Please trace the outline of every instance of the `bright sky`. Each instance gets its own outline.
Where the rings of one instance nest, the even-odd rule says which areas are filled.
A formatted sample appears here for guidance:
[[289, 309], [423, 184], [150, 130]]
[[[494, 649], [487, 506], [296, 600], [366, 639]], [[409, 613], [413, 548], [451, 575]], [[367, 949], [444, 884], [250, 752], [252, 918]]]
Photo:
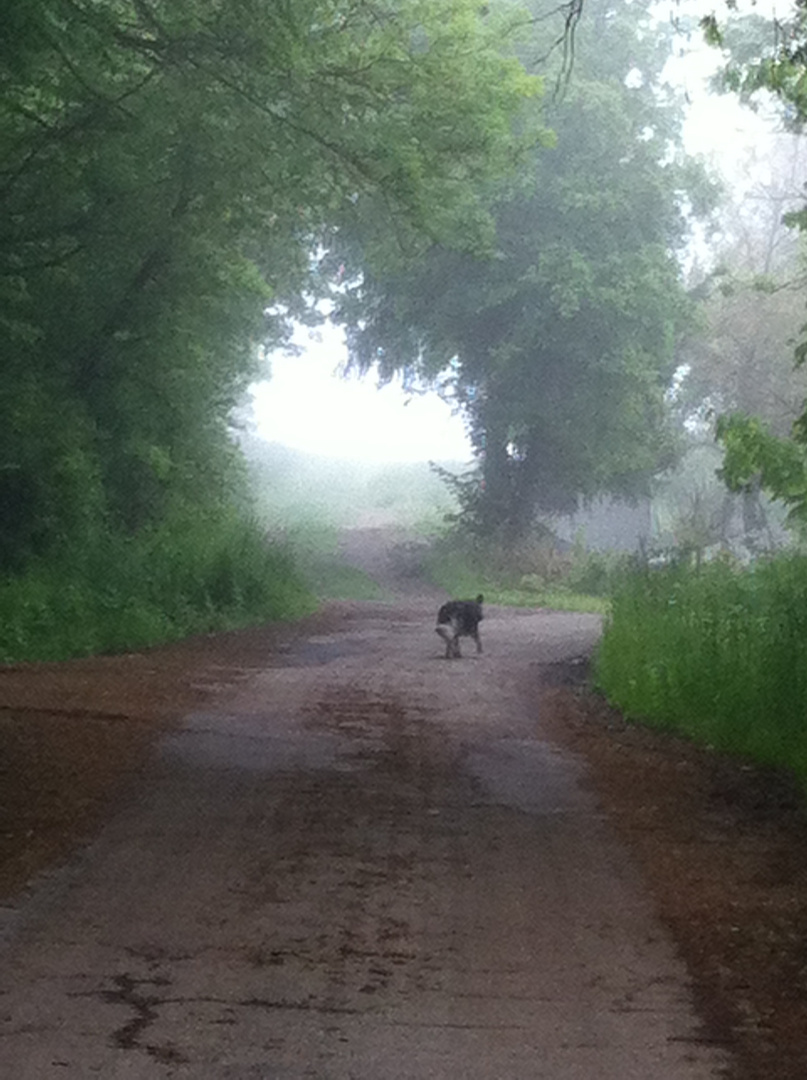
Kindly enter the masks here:
[[306, 328], [299, 331], [295, 343], [305, 348], [305, 354], [293, 358], [275, 354], [271, 359], [272, 379], [253, 387], [254, 414], [259, 436], [314, 454], [370, 462], [441, 461], [470, 461], [472, 455], [462, 419], [452, 414], [451, 408], [435, 394], [411, 396], [397, 381], [378, 389], [376, 378], [341, 377], [336, 370], [347, 358], [341, 330], [322, 326], [313, 336]]
[[[678, 55], [668, 61], [664, 76], [673, 84], [682, 86], [690, 102], [684, 128], [684, 144], [688, 152], [708, 158], [725, 174], [730, 176], [743, 156], [747, 147], [764, 138], [771, 130], [771, 118], [763, 109], [758, 112], [741, 104], [734, 94], [711, 94], [707, 82], [725, 60], [721, 51], [706, 44], [700, 31], [696, 28], [688, 40], [681, 36]], [[769, 18], [784, 17], [793, 5], [786, 0], [736, 0], [739, 15], [754, 14]], [[667, 6], [670, 16], [677, 18], [688, 15], [697, 19], [707, 12], [708, 5], [702, 0], [669, 0], [668, 4], [659, 6], [659, 16], [663, 18]], [[728, 14], [728, 4], [713, 4], [718, 18]]]
[[[304, 348], [304, 354], [296, 357], [272, 356], [272, 379], [252, 388], [256, 433], [268, 440], [323, 456], [375, 462], [470, 460], [472, 455], [462, 420], [435, 394], [411, 397], [397, 381], [378, 390], [374, 377], [344, 379], [337, 371], [347, 358], [341, 332], [324, 326], [314, 335], [302, 328], [295, 342]], [[696, 32], [689, 43], [680, 41], [687, 55], [669, 62], [668, 77], [685, 88], [691, 103], [685, 131], [685, 146], [690, 153], [705, 155], [725, 176], [731, 176], [746, 147], [762, 139], [771, 126], [729, 95], [709, 95], [704, 81], [720, 61], [720, 54], [703, 43]], [[703, 0], [676, 0], [670, 10], [679, 15], [688, 10], [703, 14]], [[754, 11], [769, 15], [772, 0], [752, 1]], [[786, 11], [791, 5], [781, 1], [775, 10]]]

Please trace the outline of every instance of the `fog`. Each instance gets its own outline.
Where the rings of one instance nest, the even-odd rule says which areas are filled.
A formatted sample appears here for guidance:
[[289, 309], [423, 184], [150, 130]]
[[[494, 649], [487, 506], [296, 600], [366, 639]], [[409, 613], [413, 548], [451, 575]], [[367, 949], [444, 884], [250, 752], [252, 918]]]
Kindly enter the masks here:
[[[270, 357], [271, 377], [252, 388], [252, 431], [247, 448], [261, 512], [275, 528], [318, 522], [334, 526], [403, 526], [438, 531], [457, 508], [455, 499], [426, 463], [434, 459], [460, 474], [473, 458], [462, 414], [434, 392], [410, 393], [398, 378], [380, 388], [374, 372], [362, 378], [344, 375], [347, 356], [341, 330], [326, 325], [315, 331], [299, 328], [294, 342], [300, 354]], [[752, 388], [740, 354], [752, 335], [733, 313], [712, 308], [709, 350], [723, 350], [726, 372], [703, 376], [708, 365], [684, 351], [672, 393], [680, 399], [681, 420], [688, 442], [674, 468], [659, 471], [649, 492], [626, 501], [603, 494], [592, 500], [580, 499], [577, 513], [544, 517], [562, 546], [578, 542], [592, 550], [635, 550], [694, 542], [704, 546], [729, 543], [742, 549], [750, 528], [754, 544], [779, 546], [787, 541], [780, 509], [759, 498], [755, 508], [728, 494], [717, 476], [722, 456], [714, 441], [713, 416], [724, 408], [765, 407], [785, 431], [797, 414], [805, 388], [792, 373], [791, 335], [798, 329], [758, 291], [746, 305], [759, 337], [748, 352], [776, 358], [777, 371], [763, 371]], [[782, 131], [781, 113], [763, 98], [753, 110], [741, 104], [735, 95], [712, 93], [708, 82], [725, 56], [704, 44], [699, 30], [680, 36], [676, 55], [668, 61], [664, 77], [687, 96], [684, 147], [703, 161], [725, 189], [722, 205], [707, 226], [697, 225], [682, 256], [682, 273], [691, 289], [703, 288], [728, 253], [746, 279], [775, 270], [787, 276], [797, 263], [797, 235], [780, 224], [783, 212], [803, 204], [804, 141]], [[727, 340], [720, 320], [735, 321], [740, 342]], [[791, 296], [789, 305], [800, 320], [801, 301]], [[688, 15], [686, 4], [675, 6], [675, 20]], [[765, 14], [765, 6], [754, 5], [755, 12]], [[778, 340], [770, 328], [781, 327]]]
[[[316, 523], [333, 527], [417, 527], [427, 531], [442, 524], [446, 515], [456, 509], [456, 502], [426, 462], [370, 462], [319, 456], [252, 436], [242, 442], [249, 463], [259, 511], [272, 530], [293, 529]], [[466, 467], [462, 462], [444, 462], [447, 468], [458, 471]]]
[[372, 464], [456, 460], [470, 460], [471, 450], [461, 415], [434, 392], [415, 393], [404, 389], [400, 377], [380, 387], [375, 372], [364, 377], [344, 373], [348, 355], [341, 329], [326, 324], [313, 330], [299, 326], [291, 343], [300, 355], [277, 353], [269, 359], [271, 378], [252, 387], [252, 407], [254, 431], [259, 438], [319, 457]]

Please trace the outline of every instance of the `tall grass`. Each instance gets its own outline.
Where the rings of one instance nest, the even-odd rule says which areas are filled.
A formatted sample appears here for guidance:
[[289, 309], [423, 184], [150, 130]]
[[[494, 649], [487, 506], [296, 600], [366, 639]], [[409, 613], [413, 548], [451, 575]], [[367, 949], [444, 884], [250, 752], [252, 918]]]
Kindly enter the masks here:
[[545, 543], [525, 543], [518, 547], [505, 548], [496, 543], [464, 538], [458, 531], [453, 531], [436, 539], [424, 561], [424, 573], [435, 583], [455, 597], [472, 597], [481, 592], [488, 602], [510, 606], [543, 607], [559, 610], [604, 613], [608, 608], [607, 593], [617, 558], [577, 551], [561, 554]]
[[596, 678], [611, 702], [628, 715], [680, 731], [700, 741], [766, 763], [789, 767], [807, 784], [807, 559], [789, 555], [744, 570], [722, 563], [632, 573], [616, 590], [596, 662]]
[[268, 545], [262, 530], [256, 523], [225, 515], [190, 520], [130, 538], [104, 533], [79, 550], [67, 550], [60, 557], [29, 566], [24, 574], [0, 581], [0, 661], [61, 659], [73, 656], [123, 651], [199, 633], [238, 627], [261, 621], [295, 617], [313, 610], [316, 602], [300, 578], [288, 551]]

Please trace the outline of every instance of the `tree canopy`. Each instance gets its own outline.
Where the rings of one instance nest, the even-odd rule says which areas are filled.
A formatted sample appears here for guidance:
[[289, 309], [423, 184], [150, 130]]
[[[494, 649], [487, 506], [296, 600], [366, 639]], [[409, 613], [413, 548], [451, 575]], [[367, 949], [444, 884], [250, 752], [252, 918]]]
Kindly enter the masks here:
[[226, 498], [234, 479], [227, 431], [233, 407], [256, 372], [257, 345], [283, 341], [290, 315], [303, 315], [322, 286], [314, 254], [340, 229], [360, 226], [368, 251], [411, 249], [425, 237], [472, 247], [486, 243], [486, 215], [477, 193], [478, 183], [508, 170], [541, 129], [533, 107], [517, 122], [524, 105], [541, 87], [501, 45], [514, 18], [466, 0], [235, 0], [35, 0], [7, 6], [0, 48], [0, 346], [3, 362], [0, 402], [0, 566], [12, 567], [31, 554], [79, 539], [98, 522], [135, 532], [185, 504]]
[[[637, 494], [673, 454], [674, 438], [664, 398], [675, 364], [676, 336], [689, 314], [676, 254], [686, 239], [688, 215], [709, 203], [709, 188], [700, 172], [677, 147], [680, 102], [658, 82], [671, 42], [644, 4], [589, 4], [578, 31], [574, 75], [545, 113], [556, 137], [535, 150], [515, 178], [487, 185], [488, 202], [497, 227], [493, 257], [454, 251], [436, 242], [417, 262], [376, 273], [366, 271], [337, 298], [337, 318], [347, 320], [353, 362], [365, 369], [377, 364], [383, 377], [399, 369], [426, 380], [440, 376], [468, 417], [479, 473], [462, 487], [470, 517], [484, 533], [500, 528], [517, 535], [530, 527], [536, 510], [549, 513], [574, 507], [579, 498], [605, 491]], [[546, 53], [547, 29], [538, 21], [522, 53], [527, 64]]]

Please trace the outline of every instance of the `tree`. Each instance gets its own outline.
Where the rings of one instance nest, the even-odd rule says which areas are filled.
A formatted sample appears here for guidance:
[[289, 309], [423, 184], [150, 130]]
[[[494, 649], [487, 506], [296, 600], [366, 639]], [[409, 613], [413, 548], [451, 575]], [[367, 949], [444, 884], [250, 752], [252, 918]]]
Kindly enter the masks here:
[[754, 14], [741, 16], [733, 15], [737, 4], [726, 3], [730, 15], [722, 23], [713, 12], [704, 16], [700, 23], [707, 42], [725, 51], [728, 60], [719, 79], [724, 87], [737, 93], [749, 104], [760, 91], [767, 92], [784, 104], [784, 118], [795, 130], [799, 130], [807, 113], [807, 14], [803, 4], [796, 2], [784, 20], [778, 17], [770, 19]]
[[[728, 47], [730, 58], [723, 77], [725, 85], [749, 102], [762, 90], [782, 104], [784, 124], [792, 131], [800, 132], [807, 118], [807, 12], [803, 4], [797, 4], [789, 20], [768, 22], [757, 19], [734, 20], [721, 27], [713, 15], [702, 21], [708, 39], [716, 45]], [[740, 410], [726, 413], [717, 420], [717, 437], [726, 449], [722, 474], [730, 490], [747, 493], [762, 489], [789, 507], [791, 520], [803, 524], [807, 519], [807, 411], [803, 404], [787, 436], [778, 426], [779, 434], [771, 430], [770, 423], [746, 412], [747, 402], [736, 402]], [[784, 222], [802, 232], [807, 228], [807, 212], [803, 205], [784, 214]], [[807, 343], [803, 339], [795, 350], [796, 366], [801, 367], [807, 358]]]
[[[568, 510], [582, 498], [606, 491], [637, 495], [674, 454], [674, 435], [666, 415], [665, 392], [674, 369], [676, 335], [688, 312], [675, 253], [687, 234], [687, 213], [709, 199], [704, 177], [673, 148], [680, 118], [677, 101], [656, 83], [670, 45], [665, 33], [654, 28], [647, 7], [634, 3], [618, 7], [589, 5], [579, 30], [574, 77], [546, 112], [557, 139], [534, 153], [516, 180], [488, 188], [496, 229], [496, 250], [492, 258], [451, 251], [436, 243], [415, 265], [366, 273], [337, 298], [337, 318], [347, 321], [353, 362], [365, 370], [376, 364], [383, 378], [400, 369], [424, 380], [440, 377], [468, 418], [479, 474], [461, 487], [469, 517], [482, 532], [518, 536], [531, 527], [535, 513]], [[539, 22], [522, 55], [529, 58], [545, 52], [545, 31]]]
[[721, 275], [720, 285], [703, 305], [700, 327], [693, 335], [680, 355], [688, 370], [680, 399], [690, 420], [696, 417], [701, 420], [728, 412], [743, 411], [763, 418], [777, 435], [788, 435], [801, 410], [807, 390], [807, 374], [793, 368], [793, 343], [804, 320], [795, 289], [739, 275]]
[[801, 205], [800, 179], [805, 165], [805, 139], [782, 131], [749, 150], [744, 171], [735, 177], [713, 219], [712, 255], [717, 267], [692, 289], [700, 304], [700, 319], [680, 356], [687, 373], [679, 392], [679, 402], [702, 422], [706, 416], [741, 410], [766, 420], [774, 432], [785, 436], [801, 411], [807, 389], [804, 372], [793, 370], [793, 345], [803, 321], [802, 303], [803, 274], [798, 233], [784, 224], [783, 217]]
[[481, 13], [472, 0], [295, 0], [294, 4], [245, 0], [34, 0], [6, 11], [0, 53], [0, 346], [4, 360], [0, 413], [0, 568], [72, 541], [100, 526], [135, 532], [188, 504], [226, 499], [234, 478], [228, 429], [232, 409], [257, 369], [258, 344], [283, 342], [291, 314], [306, 315], [322, 284], [313, 255], [338, 230], [360, 220], [369, 250], [415, 248], [424, 235], [471, 247], [484, 242], [485, 215], [475, 192], [478, 181], [506, 171], [535, 136], [528, 123], [514, 136], [513, 121], [539, 84], [499, 48], [513, 16]]

